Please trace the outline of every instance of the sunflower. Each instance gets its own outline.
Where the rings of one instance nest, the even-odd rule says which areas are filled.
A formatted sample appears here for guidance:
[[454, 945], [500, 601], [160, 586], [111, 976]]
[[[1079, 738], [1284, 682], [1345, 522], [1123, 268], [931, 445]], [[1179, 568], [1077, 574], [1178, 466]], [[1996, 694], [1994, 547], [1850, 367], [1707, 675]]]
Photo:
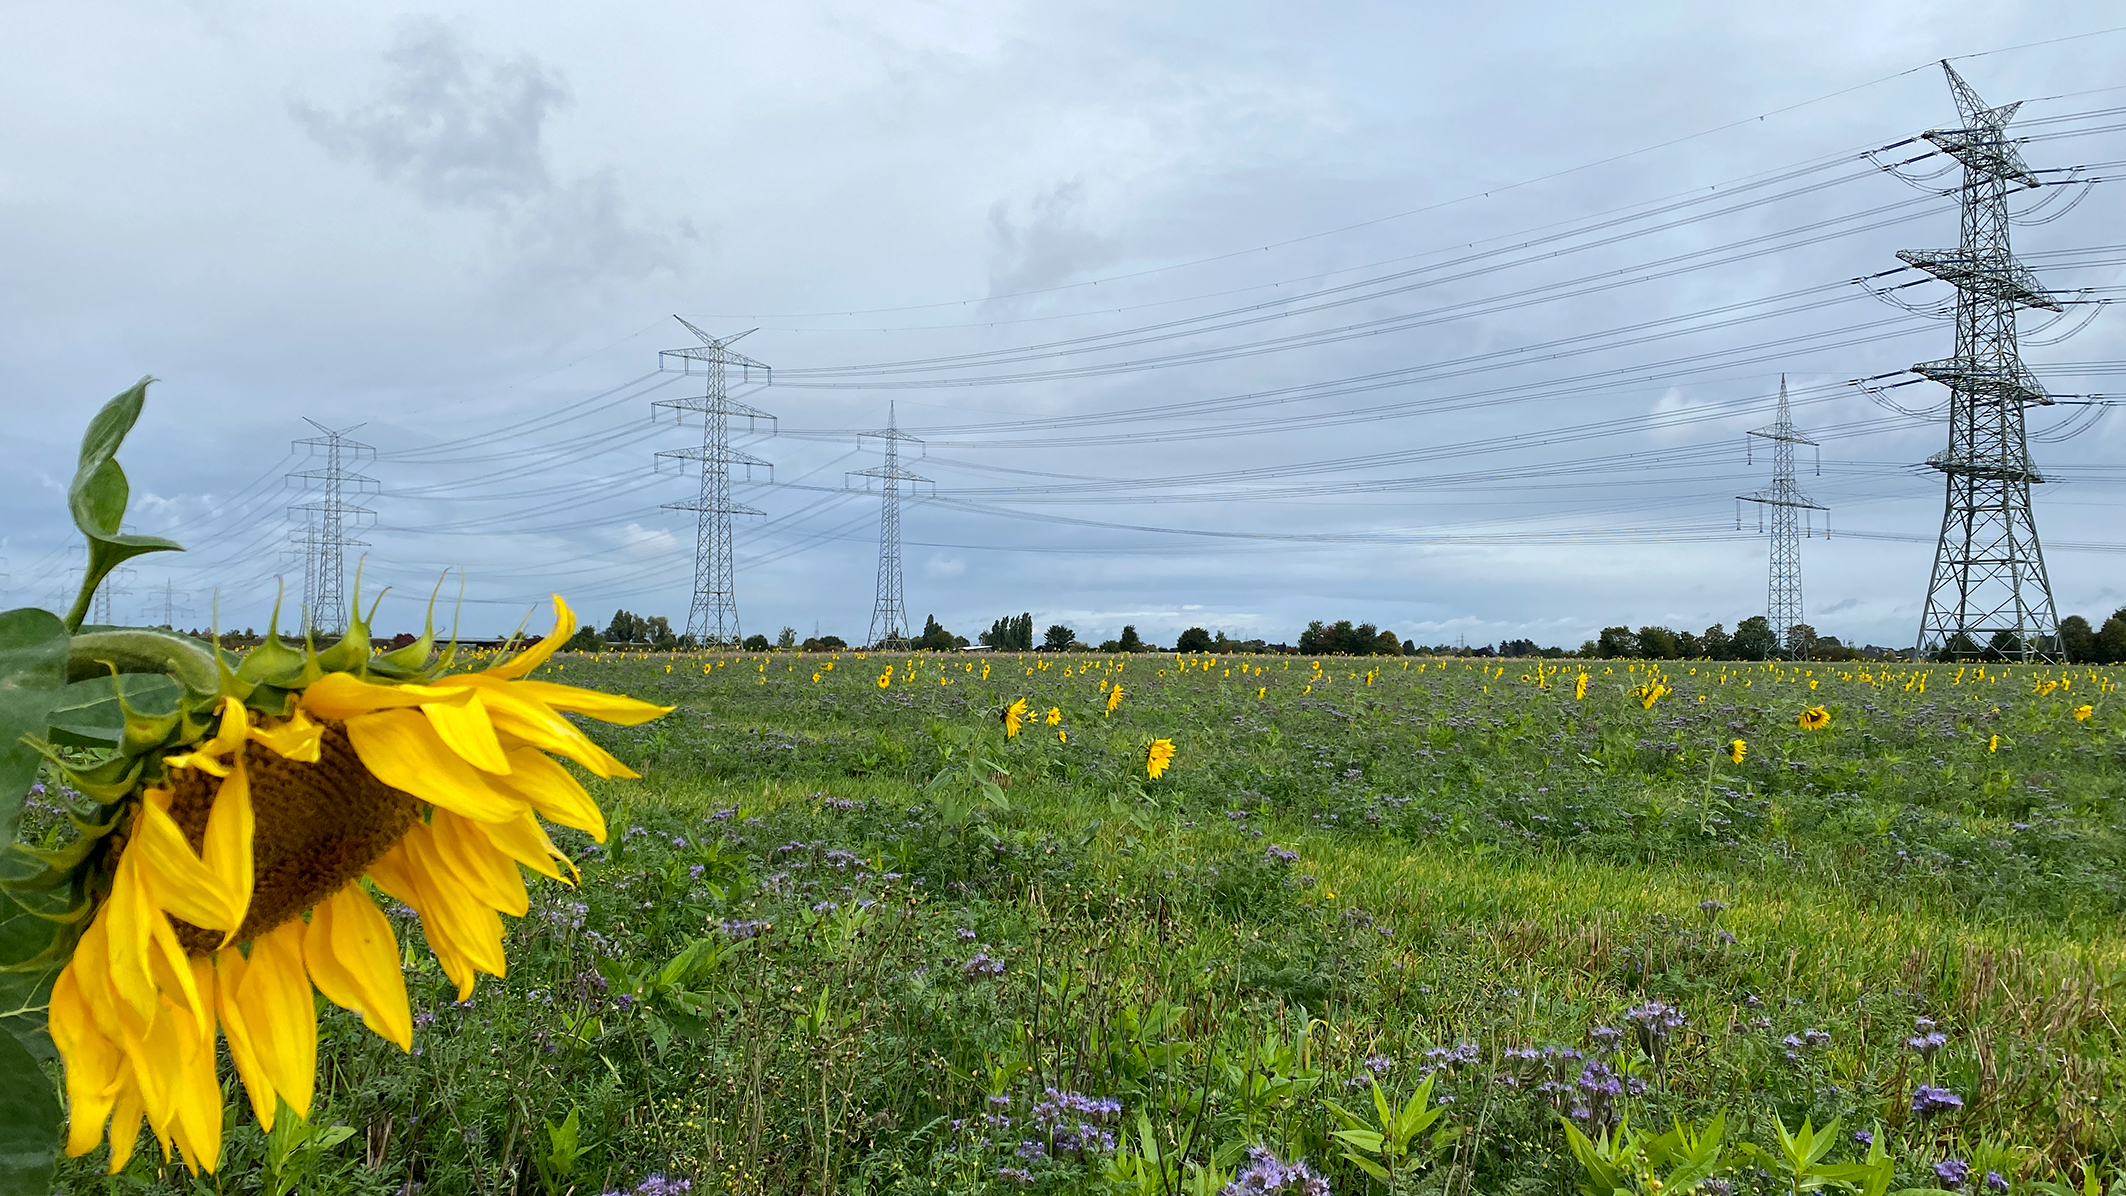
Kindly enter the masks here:
[[1743, 763], [1747, 749], [1746, 742], [1740, 738], [1733, 739], [1728, 748], [1728, 754], [1732, 762], [1737, 765]]
[[1172, 740], [1165, 738], [1157, 738], [1152, 741], [1147, 752], [1146, 767], [1149, 778], [1156, 780], [1168, 769], [1175, 755], [1176, 750]]
[[1031, 719], [1028, 703], [1024, 698], [1019, 698], [1004, 709], [1000, 716], [1008, 739], [1014, 737]]
[[1062, 712], [1059, 707], [1052, 706], [1045, 716], [1046, 723], [1051, 726], [1056, 726], [1060, 724], [1062, 720]]
[[317, 1030], [312, 991], [359, 1015], [370, 1030], [410, 1052], [413, 1024], [394, 929], [369, 892], [373, 888], [415, 910], [430, 949], [464, 1000], [479, 973], [504, 974], [502, 914], [523, 917], [529, 906], [520, 866], [566, 882], [574, 869], [539, 820], [606, 837], [600, 809], [555, 754], [602, 778], [638, 776], [586, 737], [565, 713], [632, 725], [658, 717], [669, 708], [528, 678], [574, 632], [574, 616], [556, 595], [557, 626], [534, 646], [482, 671], [441, 676], [372, 654], [359, 616], [338, 648], [298, 654], [272, 637], [223, 688], [210, 734], [162, 755], [110, 836], [108, 890], [52, 990], [48, 1025], [64, 1065], [69, 1104], [68, 1154], [86, 1154], [110, 1133], [112, 1174], [130, 1161], [143, 1117], [167, 1156], [174, 1145], [194, 1172], [218, 1166], [224, 1115], [214, 1047], [218, 1030], [262, 1128], [271, 1130], [279, 1103], [307, 1118], [316, 1066]]
[[1574, 696], [1576, 700], [1584, 700], [1590, 680], [1589, 675], [1583, 671], [1578, 674], [1574, 688]]
[[1110, 715], [1120, 706], [1124, 693], [1123, 687], [1117, 682], [1108, 692], [1105, 711], [1106, 715]]
[[2092, 704], [2085, 703], [2075, 708], [2072, 712], [2074, 718], [2078, 721], [2086, 721], [2094, 714], [2094, 708]]
[[1831, 714], [1825, 706], [1817, 705], [1803, 710], [1798, 717], [1798, 725], [1805, 730], [1819, 730], [1827, 727], [1831, 721]]

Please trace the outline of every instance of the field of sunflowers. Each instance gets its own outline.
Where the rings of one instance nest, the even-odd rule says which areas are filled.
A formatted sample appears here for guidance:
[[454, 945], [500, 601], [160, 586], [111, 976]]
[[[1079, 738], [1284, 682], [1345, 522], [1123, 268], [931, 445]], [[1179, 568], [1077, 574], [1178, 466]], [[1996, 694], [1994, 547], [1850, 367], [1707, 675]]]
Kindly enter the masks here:
[[61, 1165], [60, 1190], [388, 1194], [773, 1192], [1480, 1193], [2126, 1192], [2126, 1049], [2118, 1022], [2126, 970], [2126, 705], [2108, 671], [2035, 666], [771, 652], [553, 657], [533, 676], [674, 706], [661, 720], [584, 729], [642, 780], [587, 780], [611, 833], [554, 829], [581, 883], [532, 878], [529, 914], [508, 924], [506, 975], [463, 991], [426, 949], [412, 910], [384, 895], [412, 999], [412, 1056], [323, 1001], [312, 1113], [262, 1130], [232, 1086], [220, 1170], [195, 1176], [147, 1144], [109, 1178], [106, 1146]]

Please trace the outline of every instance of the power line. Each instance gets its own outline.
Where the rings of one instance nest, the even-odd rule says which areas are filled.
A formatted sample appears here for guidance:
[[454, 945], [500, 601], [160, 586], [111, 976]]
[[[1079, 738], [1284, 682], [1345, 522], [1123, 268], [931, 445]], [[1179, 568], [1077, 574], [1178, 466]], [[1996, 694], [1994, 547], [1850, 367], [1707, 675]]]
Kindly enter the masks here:
[[1803, 533], [1801, 512], [1826, 510], [1826, 536], [1829, 532], [1828, 510], [1800, 491], [1795, 476], [1794, 445], [1817, 446], [1817, 442], [1794, 427], [1786, 380], [1782, 374], [1775, 423], [1765, 428], [1750, 431], [1749, 438], [1762, 438], [1771, 444], [1774, 461], [1774, 475], [1771, 487], [1737, 498], [1770, 510], [1772, 517], [1767, 608], [1768, 618], [1777, 643], [1794, 652], [1807, 647], [1795, 641], [1792, 629], [1804, 620], [1799, 544]]

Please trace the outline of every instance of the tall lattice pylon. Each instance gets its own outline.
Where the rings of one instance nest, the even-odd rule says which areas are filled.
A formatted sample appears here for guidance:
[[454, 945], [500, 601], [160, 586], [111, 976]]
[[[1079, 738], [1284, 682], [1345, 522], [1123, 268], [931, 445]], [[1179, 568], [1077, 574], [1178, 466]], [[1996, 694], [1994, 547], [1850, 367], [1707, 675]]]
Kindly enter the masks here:
[[2062, 308], [2011, 255], [2008, 189], [2039, 186], [2004, 131], [2020, 103], [1988, 108], [1945, 60], [1943, 65], [1963, 127], [1926, 132], [1925, 138], [1962, 163], [1960, 239], [1956, 249], [1899, 252], [1898, 258], [1956, 287], [1954, 356], [1912, 366], [1914, 372], [1949, 387], [1949, 447], [1927, 461], [1946, 478], [1945, 514], [1917, 641], [1922, 656], [1965, 659], [1989, 652], [2025, 660], [2057, 657], [2058, 620], [2032, 512], [2030, 486], [2044, 480], [2031, 461], [2025, 433], [2025, 408], [2053, 402], [2019, 359], [2017, 310], [2026, 307], [2057, 311]]
[[699, 490], [694, 499], [664, 504], [665, 509], [693, 511], [698, 516], [693, 591], [685, 633], [692, 643], [708, 646], [732, 645], [740, 639], [733, 554], [732, 516], [765, 514], [732, 498], [732, 467], [772, 469], [768, 462], [730, 446], [730, 423], [733, 417], [747, 419], [749, 427], [774, 416], [731, 398], [729, 368], [739, 367], [743, 384], [752, 382], [754, 369], [763, 372], [763, 383], [772, 379], [771, 368], [729, 348], [754, 329], [718, 339], [681, 318], [679, 322], [703, 342], [699, 345], [659, 352], [660, 369], [670, 369], [669, 361], [678, 361], [683, 372], [692, 373], [698, 364], [706, 379], [704, 395], [655, 401], [652, 412], [666, 411], [681, 423], [691, 414], [702, 418], [703, 436], [700, 446], [657, 452], [658, 462], [699, 462]]
[[906, 470], [900, 463], [901, 445], [923, 446], [922, 440], [898, 429], [896, 405], [889, 405], [888, 427], [859, 435], [859, 448], [867, 438], [883, 441], [884, 461], [880, 466], [853, 472], [848, 476], [880, 482], [882, 493], [879, 558], [874, 607], [867, 643], [876, 648], [904, 648], [910, 637], [910, 625], [904, 600], [901, 556], [900, 483], [925, 484], [932, 480]]
[[289, 513], [303, 524], [289, 535], [292, 550], [301, 556], [304, 568], [303, 621], [304, 629], [323, 635], [340, 633], [347, 625], [349, 598], [345, 583], [346, 548], [367, 546], [355, 533], [373, 523], [376, 512], [362, 503], [363, 497], [379, 492], [379, 482], [361, 473], [362, 463], [375, 460], [375, 448], [352, 440], [349, 435], [362, 424], [336, 430], [306, 418], [322, 435], [293, 441], [293, 448], [306, 452], [313, 467], [288, 473], [288, 484], [304, 489], [306, 501], [289, 506]]
[[1738, 498], [1770, 510], [1770, 553], [1767, 610], [1768, 620], [1779, 644], [1792, 652], [1806, 647], [1795, 643], [1791, 628], [1804, 621], [1800, 542], [1809, 529], [1805, 525], [1808, 511], [1828, 511], [1800, 490], [1796, 480], [1795, 445], [1816, 447], [1818, 443], [1797, 429], [1792, 421], [1786, 379], [1782, 374], [1775, 423], [1747, 433], [1753, 445], [1759, 437], [1770, 444], [1773, 460], [1773, 481], [1769, 487]]

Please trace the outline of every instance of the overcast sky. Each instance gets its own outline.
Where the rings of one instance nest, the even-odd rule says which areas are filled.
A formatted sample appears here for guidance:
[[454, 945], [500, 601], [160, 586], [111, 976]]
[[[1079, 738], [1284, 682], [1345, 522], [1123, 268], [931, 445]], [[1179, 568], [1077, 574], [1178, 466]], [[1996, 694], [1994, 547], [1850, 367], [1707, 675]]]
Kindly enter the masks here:
[[[187, 625], [262, 626], [282, 575], [300, 600], [301, 568], [287, 551], [309, 417], [376, 448], [365, 586], [393, 586], [379, 629], [413, 626], [437, 577], [462, 569], [467, 633], [506, 632], [558, 590], [602, 624], [617, 606], [685, 622], [694, 568], [693, 479], [654, 460], [701, 433], [652, 421], [653, 401], [700, 393], [701, 377], [658, 372], [658, 350], [694, 343], [676, 312], [776, 369], [743, 398], [778, 417], [739, 442], [771, 465], [740, 490], [737, 597], [746, 632], [868, 633], [878, 552], [878, 501], [860, 489], [890, 404], [928, 453], [905, 464], [935, 482], [903, 507], [907, 606], [969, 636], [1010, 612], [1106, 639], [1128, 621], [1162, 643], [1189, 624], [1288, 640], [1311, 618], [1368, 620], [1428, 643], [1521, 637], [1574, 646], [1604, 624], [1729, 625], [1765, 608], [1766, 543], [1735, 499], [1770, 480], [1743, 433], [1770, 423], [1782, 373], [1822, 456], [1803, 450], [1802, 487], [1830, 508], [1834, 537], [1803, 546], [1808, 621], [1853, 642], [1911, 644], [1942, 511], [1941, 477], [1915, 466], [1947, 442], [1932, 383], [1869, 395], [1848, 384], [1951, 352], [1938, 282], [1873, 296], [1850, 280], [1899, 267], [1894, 250], [1954, 245], [1958, 223], [1939, 156], [1883, 171], [1932, 147], [1908, 138], [1957, 123], [1940, 57], [1992, 104], [2020, 99], [2027, 161], [2120, 181], [2019, 195], [2016, 247], [2047, 285], [2091, 299], [2126, 295], [2126, 35], [2115, 3], [1809, 3], [1776, 5], [754, 4], [303, 6], [236, 0], [1, 5], [0, 404], [10, 467], [0, 474], [0, 602], [62, 606], [79, 556], [63, 504], [81, 423], [143, 373], [161, 378], [127, 452], [136, 524], [193, 550], [135, 562], [112, 613]], [[2114, 416], [2033, 450], [2051, 475], [2036, 508], [2062, 616], [2126, 605], [2117, 510], [2126, 422]], [[2120, 393], [2126, 309], [2025, 318], [2027, 361], [2061, 395]], [[2048, 437], [2094, 410], [2060, 407], [2030, 419]]]

